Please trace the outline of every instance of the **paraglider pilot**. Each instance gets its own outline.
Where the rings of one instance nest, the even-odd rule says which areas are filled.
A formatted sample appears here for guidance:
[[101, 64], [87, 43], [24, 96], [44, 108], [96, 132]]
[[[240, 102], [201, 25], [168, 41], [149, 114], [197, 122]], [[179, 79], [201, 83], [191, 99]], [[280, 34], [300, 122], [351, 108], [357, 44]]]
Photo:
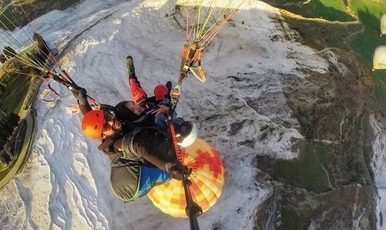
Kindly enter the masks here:
[[[163, 96], [155, 95], [156, 100], [151, 98], [153, 103], [157, 100], [158, 105], [153, 108], [143, 108], [150, 104], [146, 102], [147, 96], [142, 89], [135, 75], [134, 66], [130, 56], [126, 60], [129, 73], [129, 80], [131, 88], [134, 99], [141, 99], [142, 105], [131, 101], [126, 101], [118, 103], [115, 107], [107, 106], [97, 110], [93, 110], [87, 99], [87, 94], [86, 90], [80, 87], [75, 87], [71, 90], [74, 96], [78, 101], [80, 110], [84, 116], [81, 122], [81, 129], [86, 136], [95, 139], [100, 139], [102, 142], [98, 149], [105, 153], [110, 160], [111, 168], [111, 173], [110, 177], [112, 188], [116, 196], [125, 201], [131, 201], [146, 194], [155, 185], [166, 182], [172, 178], [178, 180], [182, 180], [183, 174], [187, 175], [192, 171], [180, 163], [172, 153], [165, 122], [166, 115], [169, 109], [168, 104], [167, 91], [163, 91]], [[178, 134], [179, 145], [186, 147], [194, 142], [197, 137], [197, 129], [194, 123], [180, 118], [176, 118], [172, 120]]]

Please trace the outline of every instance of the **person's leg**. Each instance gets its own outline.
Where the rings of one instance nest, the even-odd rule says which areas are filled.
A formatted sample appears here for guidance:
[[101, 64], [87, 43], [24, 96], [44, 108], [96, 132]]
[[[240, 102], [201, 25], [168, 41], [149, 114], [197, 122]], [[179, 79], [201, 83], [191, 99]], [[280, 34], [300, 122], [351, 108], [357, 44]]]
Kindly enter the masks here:
[[111, 167], [111, 174], [110, 179], [112, 188], [115, 195], [119, 198], [125, 202], [128, 202], [136, 199], [146, 194], [149, 190], [155, 186], [163, 183], [171, 179], [170, 174], [160, 169], [156, 168], [147, 167], [141, 166], [133, 166], [127, 165], [125, 166]]
[[141, 166], [141, 172], [139, 185], [139, 189], [137, 193], [138, 198], [139, 197], [144, 195], [151, 189], [155, 186], [163, 183], [171, 179], [171, 178], [170, 174], [158, 168], [153, 168]]
[[[116, 196], [125, 202], [128, 202], [138, 198], [139, 183], [140, 173], [140, 165], [125, 165], [125, 162], [114, 162], [112, 164], [110, 178], [111, 186], [113, 191]], [[123, 163], [120, 166], [119, 163]]]
[[166, 171], [165, 166], [167, 163], [176, 161], [176, 157], [171, 148], [170, 144], [165, 134], [165, 131], [156, 128], [146, 127], [142, 127], [140, 128], [136, 128], [132, 131], [124, 136], [122, 142], [122, 147], [123, 157], [128, 158], [125, 156], [135, 156], [143, 159], [149, 162], [158, 168], [162, 170]]
[[135, 102], [143, 107], [144, 107], [146, 102], [147, 96], [146, 92], [143, 89], [135, 74], [135, 70], [133, 60], [134, 59], [130, 56], [129, 55], [126, 59], [126, 63], [128, 71], [129, 79], [129, 83], [133, 100]]
[[[157, 128], [164, 129], [165, 129], [167, 125], [168, 113], [160, 113], [154, 117], [154, 122]], [[177, 125], [181, 124], [186, 121], [185, 120], [181, 118], [176, 116], [176, 113], [174, 113], [172, 119], [173, 124]]]

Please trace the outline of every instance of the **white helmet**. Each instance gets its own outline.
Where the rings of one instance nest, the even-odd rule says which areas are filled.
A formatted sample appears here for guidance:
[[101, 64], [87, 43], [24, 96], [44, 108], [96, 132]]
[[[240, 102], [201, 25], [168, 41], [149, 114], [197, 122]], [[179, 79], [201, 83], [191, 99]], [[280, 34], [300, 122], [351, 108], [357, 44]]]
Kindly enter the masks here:
[[192, 127], [190, 133], [186, 136], [185, 137], [182, 141], [177, 144], [182, 147], [187, 147], [194, 143], [196, 140], [198, 136], [198, 131], [197, 127], [195, 123], [191, 121], [188, 122], [192, 125]]

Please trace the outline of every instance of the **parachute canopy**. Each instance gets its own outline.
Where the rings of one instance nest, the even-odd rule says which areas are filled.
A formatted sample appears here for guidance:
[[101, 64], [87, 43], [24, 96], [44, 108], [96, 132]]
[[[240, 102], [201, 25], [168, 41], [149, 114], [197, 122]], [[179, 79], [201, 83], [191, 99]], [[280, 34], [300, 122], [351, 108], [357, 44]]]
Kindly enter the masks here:
[[384, 45], [380, 46], [379, 46], [375, 49], [373, 57], [373, 71], [375, 70], [382, 69], [386, 69], [386, 46], [382, 46]]
[[381, 36], [384, 34], [386, 34], [386, 14], [384, 14], [381, 18], [380, 22], [380, 26]]
[[[214, 205], [221, 194], [223, 186], [225, 181], [224, 176], [224, 169], [222, 161], [217, 151], [213, 147], [203, 140], [197, 139], [195, 143], [185, 149], [182, 149], [183, 164], [192, 169], [192, 174], [188, 177], [192, 183], [190, 187], [193, 200], [202, 208], [203, 212], [207, 211], [210, 207]], [[163, 184], [155, 187], [148, 193], [148, 196], [155, 206], [165, 213], [175, 217], [187, 217], [185, 212], [186, 204], [185, 192], [181, 181], [173, 179]]]

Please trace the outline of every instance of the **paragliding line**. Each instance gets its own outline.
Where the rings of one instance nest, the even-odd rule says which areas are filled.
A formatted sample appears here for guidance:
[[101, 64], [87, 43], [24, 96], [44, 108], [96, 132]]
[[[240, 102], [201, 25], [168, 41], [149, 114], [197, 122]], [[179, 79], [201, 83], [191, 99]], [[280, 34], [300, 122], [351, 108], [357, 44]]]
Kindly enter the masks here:
[[[61, 74], [57, 72], [55, 73], [51, 71], [47, 72], [45, 76], [42, 78], [48, 78], [52, 79], [57, 82], [65, 86], [70, 90], [74, 88], [78, 88], [79, 87], [72, 79], [68, 73], [64, 70], [60, 68], [60, 72], [61, 70], [66, 76], [66, 77]], [[98, 107], [102, 106], [104, 106], [100, 103], [95, 99], [88, 95], [86, 95], [93, 105]]]
[[[15, 28], [19, 27], [13, 22], [20, 24], [22, 23], [19, 23], [17, 18], [14, 15], [13, 11], [9, 10], [8, 7], [10, 4], [5, 8], [3, 9], [1, 13], [3, 13], [6, 11], [8, 11], [11, 16], [13, 17], [14, 21], [10, 19], [10, 18], [3, 14], [2, 16]], [[23, 63], [28, 65], [28, 64], [33, 67], [35, 66], [35, 68], [39, 69], [39, 65], [36, 63], [36, 59], [34, 62], [31, 58], [25, 58], [25, 63]], [[8, 33], [14, 41], [16, 41], [19, 45], [23, 46], [22, 42], [12, 34], [10, 33]], [[2, 35], [3, 39], [3, 41], [7, 41], [7, 42], [12, 44], [13, 46], [18, 47], [8, 38], [4, 36], [6, 35]], [[33, 27], [32, 26], [31, 22], [26, 15], [26, 14], [19, 2], [19, 4], [20, 8], [29, 22], [29, 26]], [[11, 31], [11, 29], [2, 21], [0, 21], [2, 25], [7, 31]], [[22, 28], [21, 30], [32, 43], [33, 41], [28, 35], [26, 31]], [[28, 52], [31, 56], [33, 56], [32, 53]], [[45, 54], [46, 58], [49, 58], [46, 56]], [[43, 66], [42, 66], [43, 68], [45, 67]]]
[[[171, 97], [167, 120], [170, 138], [169, 138], [172, 154], [174, 154], [179, 162], [182, 163], [182, 155], [180, 147], [178, 146], [175, 128], [172, 122], [172, 117], [175, 111], [181, 92], [181, 88], [183, 81], [187, 78], [189, 73], [192, 73], [196, 78], [202, 82], [206, 82], [206, 75], [201, 65], [202, 50], [207, 46], [223, 27], [238, 11], [238, 9], [244, 1], [241, 2], [236, 9], [229, 13], [228, 9], [223, 12], [221, 16], [225, 18], [221, 22], [221, 17], [219, 17], [214, 25], [205, 31], [209, 22], [209, 18], [213, 15], [214, 11], [213, 5], [210, 6], [209, 14], [204, 21], [202, 25], [200, 23], [202, 7], [202, 4], [198, 4], [198, 8], [194, 23], [196, 26], [189, 27], [189, 13], [187, 13], [186, 32], [186, 39], [182, 48], [181, 61], [178, 80], [174, 88], [170, 92], [170, 99]], [[190, 189], [192, 183], [188, 178], [192, 170], [185, 166], [182, 173], [182, 184], [184, 189], [186, 204], [185, 213], [189, 218], [191, 230], [199, 230], [199, 227], [197, 217], [203, 213], [203, 209], [194, 201]], [[193, 40], [191, 44], [189, 42], [191, 31], [194, 31]], [[230, 14], [226, 16], [227, 12]]]
[[[180, 69], [180, 75], [177, 84], [171, 92], [171, 97], [170, 108], [168, 115], [168, 126], [170, 131], [171, 139], [172, 152], [176, 155], [178, 161], [182, 162], [182, 156], [181, 151], [177, 143], [177, 139], [175, 129], [173, 123], [171, 122], [172, 116], [174, 112], [179, 99], [181, 86], [183, 82], [186, 78], [193, 64], [199, 62], [200, 64], [201, 53], [201, 49], [196, 40], [189, 48], [187, 41], [184, 45], [182, 51], [182, 59]], [[199, 227], [197, 217], [203, 213], [202, 208], [198, 204], [194, 202], [190, 190], [191, 182], [188, 178], [192, 170], [188, 168], [184, 173], [183, 171], [182, 183], [184, 188], [185, 196], [186, 201], [187, 205], [185, 209], [186, 214], [189, 218], [190, 226], [191, 230], [199, 230]]]

